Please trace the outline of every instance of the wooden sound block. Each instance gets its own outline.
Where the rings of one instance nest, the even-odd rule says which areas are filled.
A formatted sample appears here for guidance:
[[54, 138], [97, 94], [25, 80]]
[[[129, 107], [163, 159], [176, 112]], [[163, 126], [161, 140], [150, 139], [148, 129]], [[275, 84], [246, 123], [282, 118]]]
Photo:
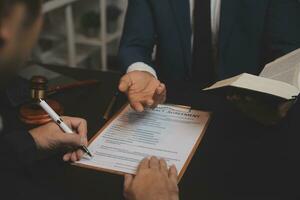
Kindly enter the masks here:
[[[21, 121], [28, 125], [42, 125], [47, 123], [51, 121], [52, 120], [50, 117], [38, 104], [34, 103], [30, 103], [30, 104], [23, 105], [20, 110], [20, 117]], [[60, 115], [62, 115], [64, 111], [63, 108], [57, 101], [53, 100], [46, 100], [47, 103], [52, 107], [54, 111]]]

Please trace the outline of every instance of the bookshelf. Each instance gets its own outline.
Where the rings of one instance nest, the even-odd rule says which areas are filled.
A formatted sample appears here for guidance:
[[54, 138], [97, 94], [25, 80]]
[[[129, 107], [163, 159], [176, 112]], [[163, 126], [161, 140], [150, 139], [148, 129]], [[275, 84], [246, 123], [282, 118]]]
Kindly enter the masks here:
[[[118, 41], [122, 33], [123, 21], [125, 14], [126, 4], [124, 4], [124, 0], [97, 0], [100, 24], [100, 30], [98, 36], [89, 37], [76, 30], [76, 24], [74, 10], [74, 6], [78, 6], [78, 4], [85, 4], [87, 7], [92, 0], [49, 0], [43, 3], [43, 13], [46, 15], [59, 10], [63, 13], [64, 17], [62, 17], [63, 23], [65, 24], [63, 38], [57, 45], [45, 51], [39, 50], [39, 59], [45, 63], [49, 63], [67, 65], [73, 67], [77, 67], [95, 51], [100, 50], [99, 60], [100, 66], [100, 70], [107, 71], [108, 69], [108, 64], [107, 60], [108, 56], [108, 46], [113, 42]], [[115, 31], [111, 33], [107, 31], [107, 24], [109, 19], [107, 19], [107, 8], [109, 2], [111, 6], [113, 2], [122, 11], [117, 23], [117, 27]], [[42, 38], [52, 41], [59, 40], [59, 37], [51, 31], [42, 34]]]

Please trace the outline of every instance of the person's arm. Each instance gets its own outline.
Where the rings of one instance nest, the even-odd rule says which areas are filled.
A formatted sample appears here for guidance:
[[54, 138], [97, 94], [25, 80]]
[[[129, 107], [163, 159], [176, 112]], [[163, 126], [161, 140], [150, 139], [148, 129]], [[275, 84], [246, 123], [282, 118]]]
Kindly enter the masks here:
[[269, 2], [269, 7], [267, 17], [266, 26], [267, 32], [266, 39], [268, 42], [267, 47], [268, 45], [268, 57], [265, 62], [267, 63], [292, 51], [296, 49], [300, 48], [300, 0], [273, 0]]
[[7, 133], [3, 133], [0, 139], [0, 155], [3, 161], [1, 165], [2, 169], [6, 168], [19, 167], [26, 167], [32, 165], [38, 158], [38, 151], [49, 151], [61, 148], [68, 148], [69, 152], [66, 153], [63, 158], [66, 161], [77, 161], [83, 156], [83, 152], [80, 150], [76, 150], [82, 145], [87, 145], [87, 140], [86, 136], [87, 132], [87, 128], [86, 121], [82, 119], [78, 118], [65, 117], [62, 119], [78, 134], [67, 134], [62, 131], [55, 123], [50, 123], [31, 130], [29, 132], [23, 131], [19, 131]]
[[63, 156], [63, 160], [67, 162], [68, 161], [72, 161], [74, 162], [80, 160], [84, 153], [79, 147], [88, 145], [87, 136], [87, 123], [84, 119], [71, 117], [62, 117], [63, 121], [74, 131], [74, 134], [68, 134], [62, 131], [60, 127], [55, 123], [52, 122], [45, 125], [29, 131], [34, 140], [38, 150], [45, 151], [50, 151], [58, 149], [68, 149], [68, 152]]
[[152, 13], [148, 0], [129, 0], [128, 7], [123, 34], [121, 41], [119, 53], [119, 58], [122, 68], [126, 74], [120, 79], [119, 90], [127, 95], [131, 106], [137, 111], [142, 112], [147, 107], [155, 107], [166, 100], [166, 88], [158, 79], [152, 59], [152, 55], [156, 40], [156, 35]]
[[37, 159], [38, 155], [38, 151], [35, 143], [33, 138], [32, 137], [29, 133], [30, 132], [22, 131], [16, 131], [14, 132], [6, 133], [2, 133], [3, 136], [1, 136], [0, 141], [0, 155], [3, 160], [2, 165], [1, 163], [1, 168], [15, 166], [29, 166], [34, 163]]
[[122, 68], [126, 73], [128, 67], [135, 63], [141, 62], [155, 69], [154, 65], [152, 61], [152, 55], [156, 40], [156, 36], [153, 18], [153, 16], [148, 0], [128, 0], [128, 7], [125, 21], [123, 34], [120, 45], [119, 54], [119, 58]]

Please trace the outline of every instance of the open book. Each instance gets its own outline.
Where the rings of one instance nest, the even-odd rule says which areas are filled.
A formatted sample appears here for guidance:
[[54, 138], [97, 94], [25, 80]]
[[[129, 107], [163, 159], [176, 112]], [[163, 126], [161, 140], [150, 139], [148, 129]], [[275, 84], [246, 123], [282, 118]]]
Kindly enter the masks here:
[[210, 87], [203, 90], [210, 91], [214, 91], [216, 92], [220, 90], [226, 93], [234, 93], [235, 89], [241, 91], [245, 93], [250, 92], [254, 92], [262, 94], [266, 96], [278, 97], [280, 99], [287, 100], [292, 99], [300, 93], [300, 48], [266, 65], [265, 67], [259, 76], [251, 75], [246, 73], [224, 80], [220, 81], [216, 83]]

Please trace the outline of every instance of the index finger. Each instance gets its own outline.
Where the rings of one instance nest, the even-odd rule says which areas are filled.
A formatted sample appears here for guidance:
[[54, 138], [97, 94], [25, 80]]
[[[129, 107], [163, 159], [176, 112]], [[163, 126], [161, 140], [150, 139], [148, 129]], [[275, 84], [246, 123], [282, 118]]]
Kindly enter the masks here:
[[80, 118], [68, 117], [63, 117], [64, 121], [70, 125], [75, 132], [76, 130], [76, 132], [80, 137], [81, 135], [82, 141], [86, 146], [87, 140], [87, 124], [86, 120]]

